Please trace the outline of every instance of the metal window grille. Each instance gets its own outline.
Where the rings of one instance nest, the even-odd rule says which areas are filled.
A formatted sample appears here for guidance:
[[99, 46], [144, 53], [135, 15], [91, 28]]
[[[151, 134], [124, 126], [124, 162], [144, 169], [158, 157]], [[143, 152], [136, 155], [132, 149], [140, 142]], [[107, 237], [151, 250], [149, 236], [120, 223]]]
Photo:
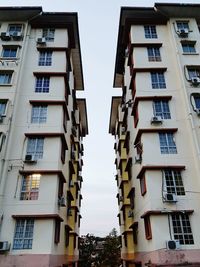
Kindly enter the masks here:
[[166, 88], [165, 77], [164, 78], [164, 73], [158, 72], [152, 72], [151, 74], [151, 78], [152, 88], [155, 89], [161, 89]]
[[160, 147], [161, 154], [176, 154], [177, 152], [176, 144], [175, 144], [173, 136], [173, 133], [159, 133]]
[[195, 46], [196, 45], [192, 44], [182, 43], [182, 49], [184, 53], [196, 53]]
[[47, 106], [43, 106], [37, 105], [38, 106], [33, 106], [32, 109], [31, 119], [31, 123], [46, 123], [47, 117]]
[[180, 30], [185, 30], [183, 29], [189, 30], [189, 26], [188, 22], [183, 22], [179, 21], [181, 22], [177, 22], [177, 29]]
[[44, 52], [40, 52], [39, 57], [39, 61], [38, 65], [41, 66], [51, 66], [52, 64], [52, 51], [46, 51]]
[[200, 70], [198, 69], [188, 69], [188, 74], [190, 79], [197, 77], [200, 77]]
[[40, 93], [47, 93], [49, 92], [50, 78], [48, 77], [37, 77], [36, 79], [35, 92]]
[[12, 24], [11, 26], [10, 24], [8, 30], [11, 36], [14, 32], [21, 32], [22, 30], [22, 25], [20, 24]]
[[148, 47], [147, 50], [148, 56], [148, 60], [151, 61], [161, 61], [160, 49], [157, 47]]
[[46, 28], [44, 29], [43, 30], [43, 37], [45, 37], [46, 41], [54, 41], [54, 39], [55, 29], [51, 28]]
[[33, 236], [34, 224], [34, 220], [32, 219], [20, 219], [16, 221], [15, 231], [13, 243], [13, 249], [17, 250], [24, 249], [32, 249]]
[[5, 58], [16, 58], [17, 54], [17, 48], [4, 48], [2, 53], [2, 57]]
[[43, 156], [43, 150], [44, 142], [44, 138], [30, 138], [29, 137], [27, 146], [27, 150], [26, 154], [28, 155], [32, 155], [34, 158], [35, 159], [41, 159]]
[[194, 241], [191, 227], [188, 214], [186, 214], [182, 213], [184, 214], [173, 214], [171, 215], [172, 225], [174, 237], [175, 240], [179, 240], [181, 245], [187, 245], [194, 244]]
[[10, 84], [11, 82], [12, 74], [8, 73], [4, 73], [0, 74], [0, 85], [6, 84]]
[[152, 39], [153, 38], [157, 38], [157, 34], [156, 27], [155, 25], [146, 25], [145, 27], [144, 25], [145, 37], [145, 38]]
[[37, 200], [38, 198], [39, 193], [40, 177], [42, 175], [37, 174], [33, 174], [31, 175], [23, 176], [22, 179], [22, 184], [21, 189], [20, 200]]
[[171, 113], [170, 115], [169, 105], [167, 100], [157, 100], [159, 101], [154, 101], [153, 104], [153, 108], [155, 116], [159, 116], [163, 119], [171, 119]]
[[185, 192], [183, 183], [181, 175], [181, 172], [176, 170], [165, 170], [164, 172], [165, 184], [165, 188], [167, 193], [172, 193], [178, 195], [185, 195]]

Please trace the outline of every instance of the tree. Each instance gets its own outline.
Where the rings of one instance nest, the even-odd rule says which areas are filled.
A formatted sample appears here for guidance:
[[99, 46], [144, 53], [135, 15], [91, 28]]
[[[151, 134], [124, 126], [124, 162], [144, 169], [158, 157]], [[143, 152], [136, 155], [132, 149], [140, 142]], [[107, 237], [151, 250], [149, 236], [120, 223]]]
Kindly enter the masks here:
[[119, 237], [115, 228], [113, 228], [109, 235], [105, 237], [104, 247], [99, 256], [101, 257], [101, 262], [102, 266], [111, 267], [116, 267], [120, 266], [121, 262], [120, 255], [120, 241]]

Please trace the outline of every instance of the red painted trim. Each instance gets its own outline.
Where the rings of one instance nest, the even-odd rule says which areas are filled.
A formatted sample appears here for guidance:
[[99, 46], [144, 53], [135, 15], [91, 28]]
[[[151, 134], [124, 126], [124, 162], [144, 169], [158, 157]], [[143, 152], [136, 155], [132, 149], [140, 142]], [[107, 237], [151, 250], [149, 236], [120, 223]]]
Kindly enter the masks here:
[[136, 96], [134, 102], [131, 115], [135, 116], [138, 105], [139, 102], [142, 101], [148, 101], [163, 100], [171, 100], [172, 98], [172, 96], [166, 96], [168, 95], [162, 96], [163, 95], [158, 95], [156, 96]]
[[165, 67], [161, 67], [159, 68], [133, 68], [133, 77], [135, 77], [136, 73], [137, 73], [150, 72], [148, 73], [153, 72], [163, 72], [167, 71], [167, 68]]
[[162, 215], [178, 213], [184, 213], [191, 214], [195, 211], [193, 210], [148, 210], [150, 211], [146, 211], [142, 216], [141, 214], [141, 218], [143, 218], [153, 215]]
[[58, 175], [62, 182], [63, 181], [65, 184], [66, 182], [66, 180], [64, 175], [62, 171], [58, 170], [39, 170], [35, 169], [33, 170], [20, 170], [19, 173], [23, 175], [35, 174], [38, 173], [42, 175]]
[[139, 129], [136, 135], [135, 142], [134, 140], [134, 145], [136, 145], [139, 141], [141, 139], [141, 135], [144, 133], [156, 133], [165, 132], [163, 133], [167, 132], [165, 133], [173, 132], [173, 133], [178, 131], [178, 128], [148, 128], [144, 129]]
[[143, 166], [137, 176], [138, 179], [142, 179], [141, 178], [145, 173], [146, 171], [151, 170], [156, 170], [171, 169], [181, 170], [185, 170], [185, 166], [183, 165], [149, 165], [147, 166]]
[[16, 214], [11, 216], [15, 219], [25, 218], [24, 219], [28, 218], [43, 219], [54, 219], [59, 221], [63, 221], [63, 219], [57, 214], [22, 214], [16, 215]]

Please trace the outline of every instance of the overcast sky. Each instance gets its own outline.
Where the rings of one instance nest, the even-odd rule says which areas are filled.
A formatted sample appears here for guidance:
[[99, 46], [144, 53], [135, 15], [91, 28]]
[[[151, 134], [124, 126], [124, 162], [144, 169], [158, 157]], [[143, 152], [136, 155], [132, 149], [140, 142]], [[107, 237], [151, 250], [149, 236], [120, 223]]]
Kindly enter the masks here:
[[[65, 12], [78, 12], [79, 28], [82, 59], [85, 91], [76, 95], [87, 99], [87, 106], [89, 129], [89, 134], [84, 141], [85, 151], [84, 156], [83, 177], [84, 181], [82, 191], [83, 198], [81, 212], [82, 216], [81, 227], [81, 234], [85, 234], [90, 233], [101, 236], [107, 235], [114, 227], [118, 229], [118, 221], [117, 216], [118, 212], [116, 195], [117, 189], [115, 178], [114, 151], [113, 149], [114, 141], [113, 137], [108, 134], [111, 98], [114, 95], [121, 95], [121, 90], [112, 88], [113, 83], [114, 69], [120, 11], [120, 6], [154, 6], [154, 1], [148, 0], [66, 0], [0, 0], [0, 6], [42, 6], [44, 11]], [[189, 3], [200, 3], [200, 0], [187, 1], [183, 0], [180, 2]], [[168, 2], [175, 3], [180, 1], [167, 0], [169, 1], [155, 1], [157, 2]]]

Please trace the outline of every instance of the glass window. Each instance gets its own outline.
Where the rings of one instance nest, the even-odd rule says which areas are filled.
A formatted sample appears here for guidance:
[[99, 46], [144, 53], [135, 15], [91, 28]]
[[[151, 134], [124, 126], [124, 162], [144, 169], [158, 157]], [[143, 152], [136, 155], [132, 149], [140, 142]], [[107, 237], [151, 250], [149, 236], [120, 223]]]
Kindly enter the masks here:
[[52, 64], [52, 51], [43, 51], [45, 52], [40, 52], [39, 55], [39, 60], [38, 65], [41, 66], [51, 66]]
[[3, 47], [2, 56], [4, 58], [16, 58], [17, 54], [17, 48], [9, 48], [5, 47], [4, 49]]
[[12, 74], [10, 73], [0, 73], [0, 85], [10, 84], [11, 82]]
[[40, 179], [41, 175], [39, 174], [34, 174], [30, 175], [24, 176], [22, 178], [22, 184], [21, 189], [20, 200], [36, 200], [38, 199], [39, 191]]
[[160, 51], [159, 47], [148, 47], [147, 50], [148, 56], [148, 60], [151, 61], [161, 61], [161, 58]]
[[32, 123], [46, 123], [47, 117], [47, 106], [43, 105], [35, 105], [32, 107], [31, 122]]
[[40, 93], [47, 93], [49, 92], [50, 78], [48, 77], [37, 77], [36, 79], [35, 92]]
[[196, 77], [200, 77], [200, 70], [198, 69], [188, 69], [188, 71], [189, 79], [196, 78]]
[[44, 138], [30, 138], [29, 137], [27, 146], [27, 150], [26, 154], [28, 155], [32, 155], [35, 160], [37, 159], [41, 159], [43, 156], [43, 150], [44, 142]]
[[175, 145], [173, 133], [159, 133], [160, 146], [161, 154], [176, 154], [177, 152], [176, 143]]
[[171, 113], [170, 115], [169, 105], [167, 100], [157, 100], [153, 102], [153, 105], [154, 115], [157, 116], [161, 117], [163, 119], [171, 119]]
[[7, 104], [7, 100], [0, 100], [0, 115], [5, 115], [6, 111]]
[[155, 89], [161, 89], [166, 88], [166, 86], [164, 74], [163, 72], [151, 72], [151, 78], [152, 88]]
[[8, 28], [8, 30], [11, 36], [12, 35], [13, 35], [14, 32], [21, 32], [22, 30], [22, 25], [20, 24], [10, 24]]
[[46, 28], [44, 29], [43, 30], [43, 37], [45, 37], [46, 41], [54, 41], [54, 39], [55, 29], [51, 28]]
[[166, 192], [168, 193], [172, 193], [178, 195], [185, 195], [185, 192], [183, 183], [181, 175], [181, 172], [176, 170], [165, 170], [164, 173], [165, 182]]
[[145, 38], [149, 38], [149, 39], [153, 38], [157, 38], [156, 26], [154, 25], [145, 25], [144, 28], [145, 34]]
[[177, 24], [177, 28], [180, 32], [180, 30], [186, 30], [184, 29], [189, 30], [189, 26], [188, 22], [184, 21], [180, 21], [175, 24]]
[[187, 245], [194, 244], [194, 241], [191, 227], [188, 214], [182, 213], [180, 214], [173, 214], [171, 215], [172, 225], [174, 237], [175, 240], [179, 240], [181, 245]]
[[195, 107], [196, 109], [200, 109], [200, 96], [195, 96], [194, 99], [195, 103]]
[[193, 43], [183, 43], [181, 44], [182, 46], [183, 53], [192, 53], [190, 54], [195, 53], [196, 53], [195, 46], [195, 44]]
[[33, 236], [34, 224], [34, 220], [32, 219], [18, 219], [16, 222], [14, 237], [13, 245], [13, 249], [17, 250], [24, 249], [32, 249]]

